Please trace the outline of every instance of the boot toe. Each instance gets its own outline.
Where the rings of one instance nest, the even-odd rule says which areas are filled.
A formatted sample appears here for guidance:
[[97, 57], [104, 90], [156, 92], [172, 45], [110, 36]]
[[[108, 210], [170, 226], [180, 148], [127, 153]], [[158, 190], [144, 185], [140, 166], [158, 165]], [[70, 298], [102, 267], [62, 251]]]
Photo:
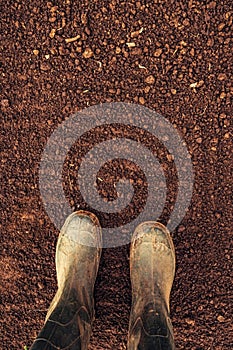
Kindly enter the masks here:
[[82, 245], [101, 248], [102, 244], [101, 229], [100, 224], [98, 218], [94, 214], [87, 211], [80, 210], [71, 214], [67, 219], [61, 231], [61, 236], [65, 237], [71, 241]]
[[133, 246], [136, 246], [136, 244], [141, 243], [149, 243], [153, 241], [154, 243], [155, 248], [160, 249], [164, 249], [166, 250], [167, 248], [171, 249], [174, 253], [174, 246], [169, 232], [166, 227], [162, 224], [158, 222], [152, 221], [147, 221], [149, 222], [144, 222], [137, 226], [132, 237], [132, 242]]

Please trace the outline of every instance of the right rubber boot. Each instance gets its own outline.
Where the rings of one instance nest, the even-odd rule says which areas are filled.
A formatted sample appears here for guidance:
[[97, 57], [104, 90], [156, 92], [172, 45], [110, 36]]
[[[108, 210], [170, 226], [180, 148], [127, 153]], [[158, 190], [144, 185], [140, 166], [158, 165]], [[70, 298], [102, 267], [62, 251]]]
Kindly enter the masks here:
[[94, 317], [94, 300], [93, 295], [95, 282], [98, 270], [101, 253], [102, 241], [101, 227], [97, 218], [94, 214], [86, 211], [79, 211], [71, 214], [66, 220], [62, 228], [57, 242], [56, 251], [56, 266], [58, 289], [47, 313], [44, 326], [33, 344], [30, 350], [53, 350], [57, 349], [68, 350], [86, 350], [88, 346], [91, 333], [91, 327]]
[[130, 253], [130, 271], [132, 290], [132, 304], [130, 316], [128, 339], [128, 350], [171, 350], [175, 349], [172, 325], [169, 316], [169, 299], [175, 272], [175, 252], [171, 236], [167, 228], [158, 222], [151, 221], [140, 224], [136, 229], [132, 237]]

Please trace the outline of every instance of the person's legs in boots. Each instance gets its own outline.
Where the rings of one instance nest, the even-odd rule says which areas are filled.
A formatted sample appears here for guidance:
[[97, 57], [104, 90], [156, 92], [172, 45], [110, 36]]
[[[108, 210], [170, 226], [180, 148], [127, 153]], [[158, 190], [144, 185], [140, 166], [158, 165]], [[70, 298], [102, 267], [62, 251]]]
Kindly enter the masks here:
[[175, 272], [175, 253], [173, 243], [170, 235], [166, 227], [159, 223], [151, 221], [140, 224], [136, 229], [132, 238], [130, 252], [130, 270], [132, 289], [132, 305], [130, 317], [128, 339], [128, 350], [150, 350], [155, 349], [168, 350], [175, 349], [172, 326], [169, 316], [169, 299]]
[[86, 350], [88, 345], [91, 332], [91, 326], [94, 316], [94, 307], [93, 292], [100, 259], [102, 242], [101, 230], [99, 222], [95, 215], [84, 211], [79, 211], [70, 215], [65, 222], [61, 230], [58, 240], [56, 250], [56, 266], [58, 286], [57, 292], [49, 308], [44, 325], [37, 338], [32, 345], [31, 350], [51, 350], [55, 349], [78, 350]]

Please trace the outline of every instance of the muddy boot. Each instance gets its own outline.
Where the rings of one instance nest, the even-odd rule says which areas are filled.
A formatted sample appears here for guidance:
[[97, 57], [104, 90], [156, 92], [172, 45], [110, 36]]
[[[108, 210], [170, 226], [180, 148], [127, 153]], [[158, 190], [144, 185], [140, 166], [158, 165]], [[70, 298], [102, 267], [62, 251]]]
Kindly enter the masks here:
[[88, 344], [91, 332], [91, 326], [94, 316], [94, 304], [93, 295], [94, 285], [97, 274], [101, 253], [102, 240], [101, 235], [101, 230], [99, 222], [95, 215], [84, 211], [79, 211], [70, 215], [65, 222], [58, 239], [56, 250], [56, 266], [58, 286], [58, 290], [51, 304], [47, 314], [44, 326], [32, 346], [30, 350], [47, 350], [58, 349], [75, 350], [83, 350], [87, 349]]
[[175, 253], [173, 243], [170, 235], [166, 227], [159, 223], [150, 221], [140, 224], [136, 229], [132, 238], [130, 253], [130, 269], [132, 289], [132, 305], [130, 317], [128, 339], [128, 350], [150, 350], [155, 349], [162, 350], [175, 349], [172, 326], [169, 316], [169, 299], [175, 272]]

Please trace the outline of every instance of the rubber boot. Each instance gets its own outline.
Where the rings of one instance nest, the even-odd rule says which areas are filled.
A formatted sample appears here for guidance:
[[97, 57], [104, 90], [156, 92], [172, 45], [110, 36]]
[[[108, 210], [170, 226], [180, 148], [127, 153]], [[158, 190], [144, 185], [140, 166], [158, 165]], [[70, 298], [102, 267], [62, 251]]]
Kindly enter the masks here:
[[136, 229], [132, 237], [130, 253], [130, 271], [132, 290], [132, 306], [130, 316], [128, 339], [128, 350], [148, 350], [157, 349], [170, 350], [175, 348], [172, 326], [169, 316], [169, 299], [175, 272], [175, 252], [172, 240], [168, 230], [162, 224], [153, 221], [140, 224]]
[[100, 224], [97, 218], [94, 214], [83, 211], [79, 211], [73, 213], [67, 218], [59, 236], [56, 249], [56, 266], [58, 289], [56, 294], [48, 310], [44, 326], [32, 346], [30, 350], [53, 350], [57, 349], [76, 350], [86, 350], [87, 348], [91, 333], [91, 325], [94, 318], [94, 303], [93, 292], [101, 254], [102, 240]]

